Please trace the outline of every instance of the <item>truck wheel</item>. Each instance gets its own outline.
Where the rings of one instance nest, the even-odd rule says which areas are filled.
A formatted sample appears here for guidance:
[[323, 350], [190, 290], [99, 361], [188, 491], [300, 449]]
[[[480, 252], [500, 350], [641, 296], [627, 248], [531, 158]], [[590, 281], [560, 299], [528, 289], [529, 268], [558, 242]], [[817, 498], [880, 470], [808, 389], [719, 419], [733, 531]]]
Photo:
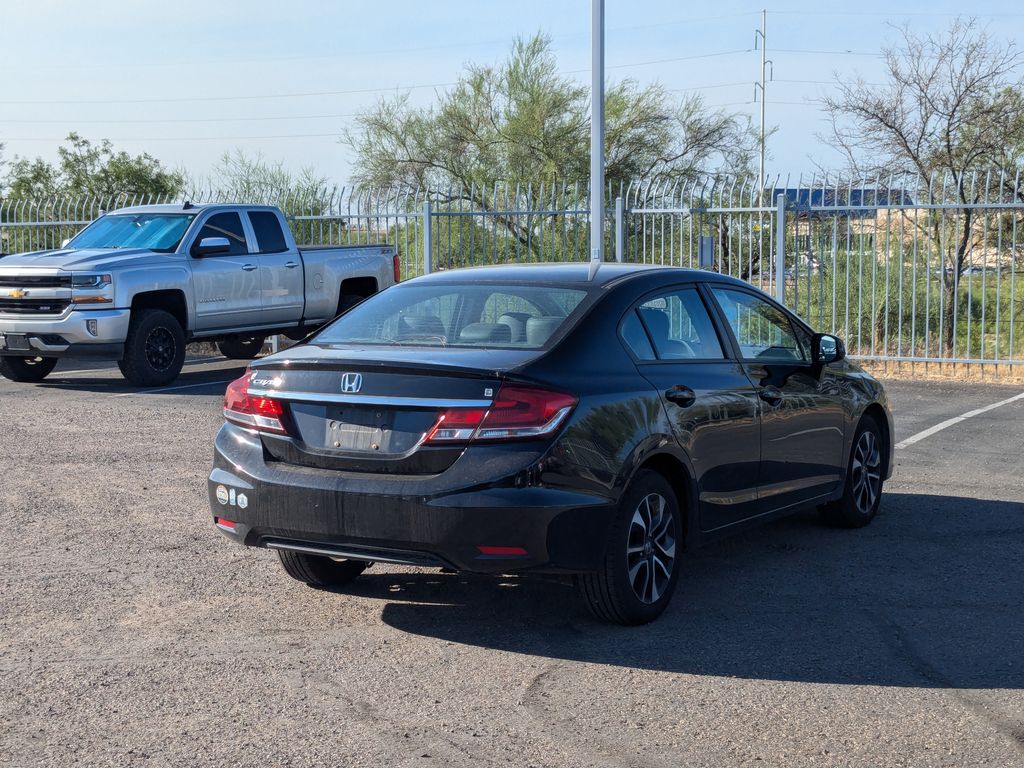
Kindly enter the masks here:
[[643, 469], [636, 476], [623, 495], [609, 529], [605, 547], [605, 555], [598, 571], [577, 576], [577, 587], [586, 605], [598, 619], [612, 623], [631, 625], [645, 624], [658, 617], [669, 603], [677, 583], [681, 556], [683, 526], [678, 502], [671, 486], [659, 473]]
[[117, 363], [125, 379], [134, 386], [149, 387], [166, 385], [177, 377], [183, 366], [185, 354], [185, 342], [184, 333], [178, 320], [168, 312], [157, 309], [146, 309], [132, 315], [125, 346], [124, 357]]
[[251, 360], [258, 356], [262, 350], [265, 340], [265, 336], [256, 336], [248, 337], [236, 336], [224, 339], [218, 342], [218, 347], [222, 355], [228, 359], [245, 360]]
[[58, 362], [57, 358], [10, 356], [1, 356], [0, 361], [0, 373], [3, 377], [16, 382], [40, 382], [52, 371]]
[[278, 550], [279, 559], [285, 571], [293, 578], [313, 587], [328, 588], [343, 586], [355, 580], [371, 563], [354, 560], [336, 560], [329, 557], [313, 555], [285, 550]]

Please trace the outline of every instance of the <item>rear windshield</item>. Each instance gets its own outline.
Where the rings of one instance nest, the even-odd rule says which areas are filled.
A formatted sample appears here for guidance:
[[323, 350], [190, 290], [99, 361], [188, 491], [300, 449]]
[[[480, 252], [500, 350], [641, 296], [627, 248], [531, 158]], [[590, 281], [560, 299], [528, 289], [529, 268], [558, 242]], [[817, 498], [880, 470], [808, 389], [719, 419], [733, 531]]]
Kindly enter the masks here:
[[160, 252], [174, 252], [194, 218], [194, 214], [145, 214], [114, 214], [104, 216], [94, 222], [70, 241], [69, 247], [77, 249], [92, 248], [133, 248], [148, 249]]
[[325, 328], [313, 341], [319, 344], [399, 345], [408, 346], [543, 349], [580, 314], [587, 292], [581, 289], [549, 285], [495, 284], [423, 284], [409, 283], [398, 285], [368, 299]]

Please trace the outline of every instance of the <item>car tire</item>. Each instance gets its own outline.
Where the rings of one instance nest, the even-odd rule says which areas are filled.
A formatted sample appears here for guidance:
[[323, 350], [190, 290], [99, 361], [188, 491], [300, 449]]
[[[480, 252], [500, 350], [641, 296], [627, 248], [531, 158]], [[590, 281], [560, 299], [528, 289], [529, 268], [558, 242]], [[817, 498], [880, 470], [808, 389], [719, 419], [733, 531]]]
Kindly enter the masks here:
[[279, 559], [284, 569], [289, 576], [310, 586], [318, 588], [332, 588], [347, 585], [356, 579], [372, 563], [355, 560], [337, 560], [327, 557], [285, 550], [278, 550]]
[[265, 340], [265, 336], [256, 336], [246, 337], [238, 336], [221, 340], [218, 344], [218, 348], [223, 356], [229, 359], [242, 360], [251, 360], [257, 357], [262, 350]]
[[842, 498], [819, 507], [819, 513], [828, 524], [838, 527], [855, 528], [866, 526], [876, 515], [880, 506], [886, 457], [882, 431], [877, 421], [871, 415], [865, 415], [859, 423], [852, 445]]
[[124, 377], [131, 384], [141, 387], [152, 387], [166, 385], [177, 377], [183, 366], [185, 354], [185, 342], [184, 333], [178, 320], [168, 312], [157, 309], [146, 309], [132, 316], [125, 345], [124, 357], [117, 363]]
[[608, 531], [603, 560], [598, 571], [577, 576], [577, 587], [585, 603], [594, 616], [603, 621], [625, 625], [638, 625], [652, 621], [660, 615], [668, 604], [676, 587], [680, 565], [683, 535], [682, 516], [674, 490], [661, 474], [650, 470], [640, 470], [624, 494]]
[[58, 362], [57, 358], [18, 356], [1, 356], [0, 361], [0, 376], [16, 382], [34, 383], [44, 380], [53, 370]]

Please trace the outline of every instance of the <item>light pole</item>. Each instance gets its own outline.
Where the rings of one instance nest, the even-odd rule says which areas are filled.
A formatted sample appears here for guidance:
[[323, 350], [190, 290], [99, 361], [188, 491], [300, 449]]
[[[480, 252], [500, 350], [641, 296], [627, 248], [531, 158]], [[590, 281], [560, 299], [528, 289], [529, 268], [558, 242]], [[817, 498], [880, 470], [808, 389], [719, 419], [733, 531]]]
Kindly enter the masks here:
[[591, 218], [591, 261], [603, 261], [604, 188], [604, 0], [592, 0], [592, 76], [591, 99], [592, 105], [591, 128], [591, 174], [590, 204]]

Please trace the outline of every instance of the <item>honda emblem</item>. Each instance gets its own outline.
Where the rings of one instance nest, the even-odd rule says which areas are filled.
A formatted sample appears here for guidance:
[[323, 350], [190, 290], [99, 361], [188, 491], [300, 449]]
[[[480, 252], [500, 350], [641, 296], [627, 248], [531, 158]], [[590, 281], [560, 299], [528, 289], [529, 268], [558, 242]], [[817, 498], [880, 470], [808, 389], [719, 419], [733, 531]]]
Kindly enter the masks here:
[[344, 393], [354, 394], [360, 391], [362, 384], [362, 378], [361, 374], [355, 373], [346, 373], [342, 375], [341, 384], [341, 391]]

